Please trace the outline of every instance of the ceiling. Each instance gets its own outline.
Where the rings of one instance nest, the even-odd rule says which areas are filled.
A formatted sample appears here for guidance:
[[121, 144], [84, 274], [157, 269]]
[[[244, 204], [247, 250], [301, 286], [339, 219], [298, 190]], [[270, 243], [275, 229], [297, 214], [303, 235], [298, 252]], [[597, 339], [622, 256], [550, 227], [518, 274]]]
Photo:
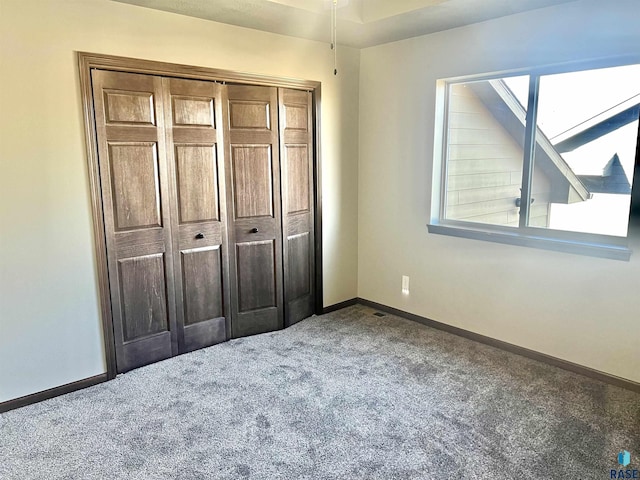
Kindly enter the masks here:
[[[337, 23], [338, 44], [361, 48], [445, 30], [521, 12], [569, 2], [575, 0], [338, 0]], [[121, 2], [264, 31], [325, 42], [330, 42], [330, 13], [332, 0], [113, 0]]]

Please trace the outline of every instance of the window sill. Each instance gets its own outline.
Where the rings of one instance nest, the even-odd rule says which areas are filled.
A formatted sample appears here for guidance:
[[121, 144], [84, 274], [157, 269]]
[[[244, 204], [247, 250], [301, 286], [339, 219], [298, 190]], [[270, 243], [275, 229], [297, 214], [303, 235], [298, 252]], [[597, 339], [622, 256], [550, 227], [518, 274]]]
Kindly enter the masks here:
[[[428, 232], [438, 234], [491, 242], [528, 247], [574, 254], [618, 260], [629, 261], [632, 252], [627, 246], [614, 244], [563, 238], [558, 238], [536, 235], [519, 231], [494, 230], [489, 228], [471, 228], [457, 225], [427, 224]], [[583, 236], [577, 232], [574, 236]]]

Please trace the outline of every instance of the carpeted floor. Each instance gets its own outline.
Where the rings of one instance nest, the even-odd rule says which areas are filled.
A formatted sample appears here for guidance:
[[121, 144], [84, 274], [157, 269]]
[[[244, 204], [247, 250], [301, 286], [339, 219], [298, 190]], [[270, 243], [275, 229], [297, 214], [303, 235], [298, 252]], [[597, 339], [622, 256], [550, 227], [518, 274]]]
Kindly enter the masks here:
[[0, 415], [0, 478], [4, 480], [59, 479], [445, 479], [606, 479], [617, 466], [616, 455], [622, 448], [632, 452], [632, 468], [637, 468], [640, 451], [640, 395], [391, 316], [377, 317], [369, 307], [355, 306], [320, 317], [313, 317], [283, 331], [235, 340], [136, 370], [103, 384]]

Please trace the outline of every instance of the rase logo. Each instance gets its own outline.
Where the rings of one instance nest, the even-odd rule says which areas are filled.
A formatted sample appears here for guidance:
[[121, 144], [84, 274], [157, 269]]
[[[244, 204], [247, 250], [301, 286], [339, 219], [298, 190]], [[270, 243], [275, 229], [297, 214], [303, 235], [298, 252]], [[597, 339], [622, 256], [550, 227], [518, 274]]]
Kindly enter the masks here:
[[624, 450], [625, 451], [621, 451], [618, 455], [618, 463], [624, 467], [626, 467], [630, 462], [630, 454], [628, 451]]
[[[636, 469], [611, 469], [610, 472], [610, 479], [640, 479], [640, 472]], [[617, 460], [620, 466], [627, 467], [631, 462], [631, 455], [629, 451], [623, 450], [617, 456]]]

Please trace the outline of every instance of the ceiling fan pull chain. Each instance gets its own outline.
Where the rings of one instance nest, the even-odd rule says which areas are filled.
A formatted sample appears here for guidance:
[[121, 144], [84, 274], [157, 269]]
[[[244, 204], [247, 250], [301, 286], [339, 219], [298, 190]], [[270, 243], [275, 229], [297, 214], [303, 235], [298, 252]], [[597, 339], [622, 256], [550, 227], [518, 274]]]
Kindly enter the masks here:
[[337, 75], [337, 0], [333, 0], [332, 5], [332, 32], [331, 47], [333, 51], [334, 55], [334, 75]]

